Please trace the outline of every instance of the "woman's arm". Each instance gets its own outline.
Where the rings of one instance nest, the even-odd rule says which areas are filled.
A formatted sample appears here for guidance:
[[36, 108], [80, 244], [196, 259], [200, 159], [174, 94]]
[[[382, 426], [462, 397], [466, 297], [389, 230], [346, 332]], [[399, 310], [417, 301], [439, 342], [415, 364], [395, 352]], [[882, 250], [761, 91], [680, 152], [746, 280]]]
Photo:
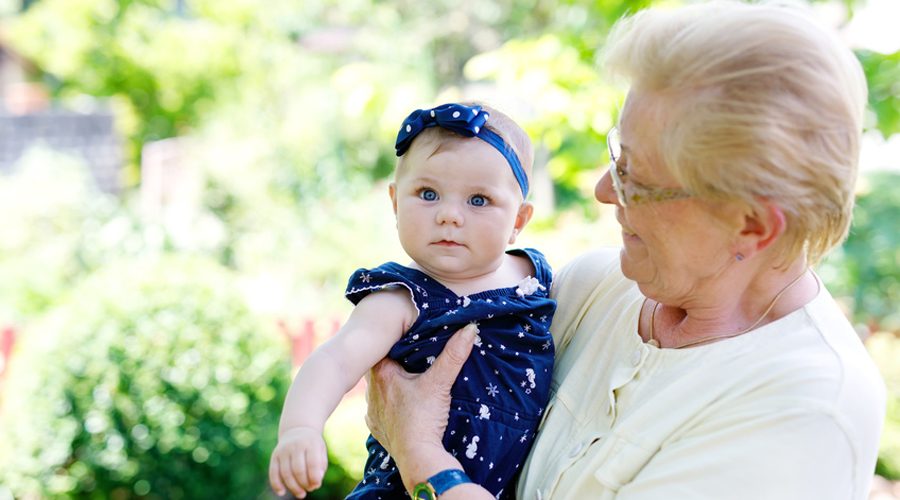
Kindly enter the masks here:
[[[367, 390], [368, 412], [365, 420], [373, 435], [385, 448], [395, 461], [407, 490], [411, 495], [416, 485], [424, 482], [437, 473], [447, 469], [462, 469], [461, 464], [442, 446], [442, 439], [448, 423], [450, 404], [450, 390], [473, 346], [476, 330], [475, 325], [469, 325], [453, 335], [431, 367], [422, 374], [410, 374], [395, 362], [385, 359], [374, 366], [367, 376]], [[442, 500], [490, 500], [494, 497], [485, 489], [475, 484], [463, 484], [450, 489], [440, 496]]]

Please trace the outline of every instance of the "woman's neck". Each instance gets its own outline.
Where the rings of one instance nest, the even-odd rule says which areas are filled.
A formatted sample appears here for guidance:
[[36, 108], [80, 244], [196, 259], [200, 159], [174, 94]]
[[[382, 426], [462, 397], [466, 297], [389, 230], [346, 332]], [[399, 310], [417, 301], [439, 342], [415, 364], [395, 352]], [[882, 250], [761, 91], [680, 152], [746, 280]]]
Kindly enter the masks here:
[[714, 290], [707, 304], [695, 302], [682, 306], [663, 303], [648, 299], [642, 314], [639, 330], [644, 341], [655, 340], [663, 347], [677, 348], [708, 344], [742, 335], [779, 319], [800, 308], [814, 298], [818, 291], [818, 281], [803, 263], [783, 269], [772, 269], [745, 279], [743, 287], [740, 280], [727, 280]]

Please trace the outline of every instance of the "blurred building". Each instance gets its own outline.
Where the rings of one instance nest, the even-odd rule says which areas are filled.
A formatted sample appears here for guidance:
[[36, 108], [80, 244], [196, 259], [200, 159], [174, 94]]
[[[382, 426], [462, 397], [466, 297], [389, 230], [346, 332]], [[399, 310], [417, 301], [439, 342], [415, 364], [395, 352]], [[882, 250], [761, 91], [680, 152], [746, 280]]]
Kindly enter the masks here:
[[52, 100], [45, 84], [32, 80], [40, 72], [31, 63], [0, 42], [0, 174], [9, 173], [25, 152], [32, 147], [42, 147], [83, 159], [87, 164], [99, 188], [106, 192], [115, 193], [120, 189], [119, 174], [124, 163], [121, 142], [115, 131], [112, 112], [92, 98], [86, 96], [78, 110], [64, 109]]

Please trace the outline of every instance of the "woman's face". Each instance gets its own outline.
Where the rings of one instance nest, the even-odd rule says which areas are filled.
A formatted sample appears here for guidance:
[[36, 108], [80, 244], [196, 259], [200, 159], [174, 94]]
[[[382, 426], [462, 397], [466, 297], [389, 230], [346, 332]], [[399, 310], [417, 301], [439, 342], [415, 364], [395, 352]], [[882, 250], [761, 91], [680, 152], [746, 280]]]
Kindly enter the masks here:
[[[616, 205], [616, 217], [622, 227], [623, 247], [621, 254], [621, 267], [625, 276], [637, 282], [644, 294], [673, 305], [688, 305], [702, 291], [717, 288], [704, 286], [707, 281], [721, 275], [733, 256], [728, 247], [737, 235], [739, 214], [735, 207], [722, 203], [690, 198], [623, 206], [619, 203], [608, 171], [597, 184], [594, 194], [600, 202]], [[657, 138], [673, 117], [665, 98], [657, 94], [632, 89], [628, 96], [620, 118], [619, 135], [622, 150], [617, 165], [626, 195], [636, 187], [646, 190], [681, 188], [664, 165], [658, 146]]]

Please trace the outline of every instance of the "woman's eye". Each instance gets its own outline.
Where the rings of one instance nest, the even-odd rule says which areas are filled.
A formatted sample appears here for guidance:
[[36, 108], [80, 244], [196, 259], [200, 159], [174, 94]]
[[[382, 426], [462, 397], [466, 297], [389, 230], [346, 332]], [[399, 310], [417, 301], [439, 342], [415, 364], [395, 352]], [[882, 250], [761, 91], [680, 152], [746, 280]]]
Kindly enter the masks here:
[[437, 199], [437, 193], [433, 190], [429, 189], [425, 189], [419, 192], [420, 198], [426, 201], [433, 201]]
[[488, 202], [487, 198], [481, 195], [474, 195], [469, 199], [469, 203], [474, 206], [484, 206], [488, 204]]

